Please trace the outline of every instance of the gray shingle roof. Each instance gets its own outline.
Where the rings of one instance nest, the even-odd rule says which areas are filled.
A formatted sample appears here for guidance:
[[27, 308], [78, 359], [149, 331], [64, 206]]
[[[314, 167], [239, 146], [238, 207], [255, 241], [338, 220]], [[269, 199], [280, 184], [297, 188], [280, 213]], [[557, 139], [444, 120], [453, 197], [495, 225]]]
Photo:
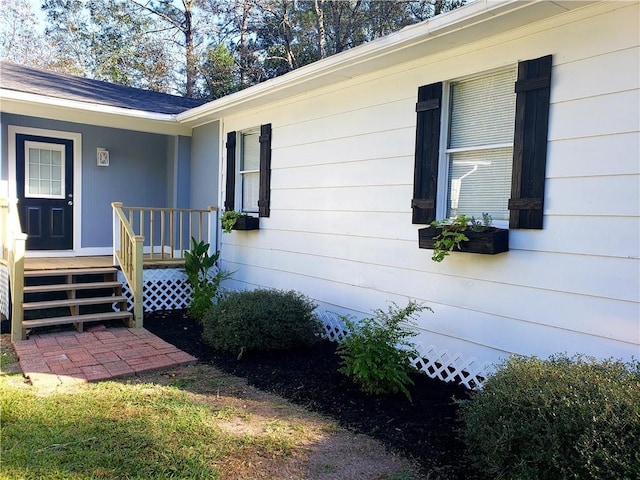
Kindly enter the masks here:
[[165, 114], [177, 114], [205, 103], [205, 101], [192, 99], [135, 88], [64, 74], [56, 73], [19, 65], [4, 61], [0, 61], [0, 88], [10, 90], [76, 101], [92, 103]]

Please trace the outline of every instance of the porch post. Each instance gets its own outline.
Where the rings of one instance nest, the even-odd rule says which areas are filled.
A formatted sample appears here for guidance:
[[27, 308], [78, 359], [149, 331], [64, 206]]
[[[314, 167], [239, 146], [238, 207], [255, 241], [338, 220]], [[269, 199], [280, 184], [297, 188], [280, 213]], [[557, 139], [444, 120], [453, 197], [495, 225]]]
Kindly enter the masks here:
[[123, 205], [121, 202], [112, 202], [112, 238], [113, 260], [113, 265], [116, 266], [118, 265], [117, 252], [120, 248], [120, 222], [115, 209], [122, 209]]
[[12, 342], [25, 339], [26, 335], [22, 325], [24, 313], [23, 309], [24, 293], [24, 261], [27, 235], [23, 233], [16, 233], [13, 242], [12, 251], [9, 255], [13, 257], [10, 263], [11, 273], [10, 278], [11, 286], [11, 290], [10, 294], [12, 302], [11, 319], [11, 336]]
[[218, 249], [217, 239], [218, 225], [218, 208], [214, 206], [208, 206], [208, 237], [207, 242], [210, 246], [209, 251], [209, 255], [213, 255]]
[[144, 310], [143, 301], [143, 246], [144, 236], [138, 236], [140, 235], [134, 237], [135, 244], [134, 265], [134, 284], [133, 288], [134, 302], [134, 319], [136, 328], [143, 328], [143, 308]]

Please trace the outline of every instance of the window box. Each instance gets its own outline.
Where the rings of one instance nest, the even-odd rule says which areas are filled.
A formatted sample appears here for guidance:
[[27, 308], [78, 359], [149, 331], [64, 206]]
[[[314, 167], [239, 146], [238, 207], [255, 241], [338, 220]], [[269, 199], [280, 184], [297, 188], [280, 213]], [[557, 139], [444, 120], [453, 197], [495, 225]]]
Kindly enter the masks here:
[[234, 230], [259, 230], [259, 218], [251, 216], [239, 216], [236, 220], [235, 225], [231, 228]]
[[[463, 233], [470, 240], [460, 243], [460, 250], [454, 248], [454, 251], [492, 255], [508, 251], [509, 250], [508, 239], [509, 230], [491, 227], [483, 231], [475, 231], [468, 229]], [[442, 227], [427, 227], [418, 230], [419, 242], [419, 248], [426, 249], [434, 249], [434, 237], [438, 236], [442, 230]]]

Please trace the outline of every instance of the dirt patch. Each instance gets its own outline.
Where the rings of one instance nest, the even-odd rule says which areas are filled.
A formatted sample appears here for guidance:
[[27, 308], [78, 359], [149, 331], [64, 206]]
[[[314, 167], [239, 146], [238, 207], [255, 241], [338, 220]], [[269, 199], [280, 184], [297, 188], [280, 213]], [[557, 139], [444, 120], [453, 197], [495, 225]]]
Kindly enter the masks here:
[[[458, 438], [457, 401], [468, 398], [468, 391], [463, 387], [433, 379], [418, 373], [412, 376], [415, 385], [410, 389], [413, 402], [408, 401], [402, 394], [378, 397], [365, 395], [344, 376], [338, 372], [339, 359], [335, 353], [336, 345], [327, 341], [303, 350], [264, 354], [246, 354], [239, 360], [234, 356], [224, 355], [214, 351], [202, 342], [200, 325], [186, 317], [183, 311], [157, 313], [145, 316], [145, 328], [204, 362], [231, 374], [247, 379], [248, 384], [283, 397], [308, 409], [330, 416], [352, 433], [368, 435], [380, 441], [392, 455], [400, 455], [412, 458], [419, 463], [423, 475], [431, 479], [474, 479], [466, 466], [463, 443]], [[334, 478], [361, 478], [337, 475]]]

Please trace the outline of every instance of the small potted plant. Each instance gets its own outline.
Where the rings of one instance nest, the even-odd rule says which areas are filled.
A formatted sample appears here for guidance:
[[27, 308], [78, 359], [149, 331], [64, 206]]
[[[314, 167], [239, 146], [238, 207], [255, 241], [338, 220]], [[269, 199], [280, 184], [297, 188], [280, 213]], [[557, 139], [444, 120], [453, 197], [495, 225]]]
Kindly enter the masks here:
[[229, 233], [233, 230], [255, 230], [259, 229], [259, 218], [245, 213], [231, 210], [227, 210], [221, 215], [222, 228], [224, 233]]
[[460, 215], [452, 219], [446, 219], [432, 222], [428, 227], [419, 229], [419, 248], [433, 249], [432, 261], [440, 262], [455, 249], [462, 252], [486, 254], [492, 255], [508, 251], [508, 230], [493, 227], [491, 216], [486, 213], [482, 213], [482, 220]]

